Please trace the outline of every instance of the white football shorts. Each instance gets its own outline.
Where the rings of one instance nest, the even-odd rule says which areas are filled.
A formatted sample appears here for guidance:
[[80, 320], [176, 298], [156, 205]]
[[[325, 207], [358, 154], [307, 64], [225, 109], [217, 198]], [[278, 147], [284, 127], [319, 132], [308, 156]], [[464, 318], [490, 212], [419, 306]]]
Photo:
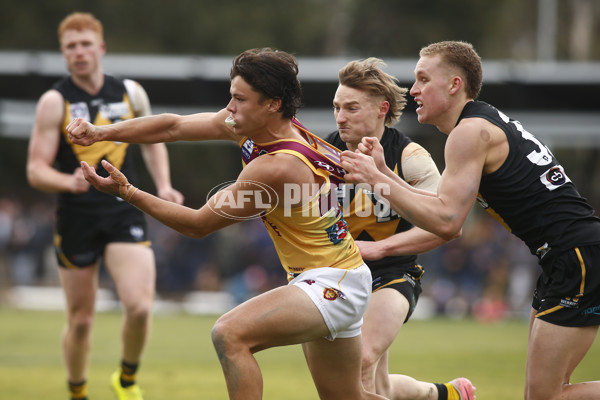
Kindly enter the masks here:
[[317, 268], [303, 272], [290, 281], [287, 285], [295, 285], [308, 294], [321, 313], [330, 332], [325, 338], [332, 341], [337, 337], [344, 338], [350, 338], [360, 335], [363, 322], [363, 315], [366, 310], [371, 295], [372, 285], [372, 279], [371, 272], [365, 263], [358, 268], [349, 270], [327, 267]]

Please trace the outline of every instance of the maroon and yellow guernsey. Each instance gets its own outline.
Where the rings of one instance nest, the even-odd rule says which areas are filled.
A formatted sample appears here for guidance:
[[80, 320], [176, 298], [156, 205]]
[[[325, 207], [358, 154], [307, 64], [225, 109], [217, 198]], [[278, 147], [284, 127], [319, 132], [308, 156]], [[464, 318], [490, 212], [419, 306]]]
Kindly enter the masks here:
[[315, 194], [309, 198], [300, 206], [290, 207], [289, 202], [285, 197], [292, 196], [297, 197], [309, 189], [294, 184], [286, 185], [284, 196], [279, 196], [277, 203], [262, 213], [261, 217], [273, 241], [281, 262], [290, 279], [295, 275], [307, 270], [323, 267], [330, 267], [344, 269], [354, 269], [363, 264], [359, 250], [349, 232], [336, 196], [337, 185], [343, 182], [344, 169], [339, 164], [340, 151], [311, 133], [293, 119], [294, 124], [303, 134], [306, 141], [286, 139], [265, 143], [254, 143], [250, 138], [243, 138], [240, 142], [243, 166], [260, 156], [282, 153], [293, 155], [301, 160], [318, 176], [322, 178], [322, 183]]

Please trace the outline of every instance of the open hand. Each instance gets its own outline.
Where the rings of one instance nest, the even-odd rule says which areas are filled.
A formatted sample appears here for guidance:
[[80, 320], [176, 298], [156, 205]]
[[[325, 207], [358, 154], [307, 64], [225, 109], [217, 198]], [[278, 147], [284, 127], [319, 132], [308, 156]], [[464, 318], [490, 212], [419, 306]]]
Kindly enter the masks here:
[[137, 189], [129, 183], [126, 177], [122, 173], [106, 160], [102, 160], [101, 162], [106, 171], [110, 174], [109, 177], [104, 178], [98, 175], [93, 167], [89, 166], [85, 161], [81, 161], [81, 167], [86, 180], [99, 191], [116, 196], [118, 196], [129, 202]]

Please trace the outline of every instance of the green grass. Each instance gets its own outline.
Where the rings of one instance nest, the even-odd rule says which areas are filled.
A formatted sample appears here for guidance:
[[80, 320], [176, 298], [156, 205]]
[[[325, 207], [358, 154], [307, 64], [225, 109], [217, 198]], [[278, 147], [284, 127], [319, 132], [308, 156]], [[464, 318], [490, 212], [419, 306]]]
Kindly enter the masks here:
[[[478, 398], [485, 400], [509, 400], [522, 398], [526, 349], [527, 325], [520, 320], [493, 324], [481, 324], [471, 320], [456, 321], [444, 319], [412, 321], [404, 327], [390, 354], [391, 372], [403, 373], [423, 381], [445, 382], [457, 376], [468, 376], [477, 387]], [[177, 314], [168, 315], [155, 315], [152, 334], [145, 355], [139, 376], [139, 381], [147, 400], [227, 399], [226, 390], [220, 367], [210, 340], [210, 330], [216, 318]], [[26, 311], [0, 308], [0, 399], [23, 400], [28, 399], [67, 400], [65, 376], [60, 348], [60, 338], [65, 316], [60, 312]], [[267, 350], [256, 355], [264, 376], [264, 399], [305, 400], [318, 398], [299, 345]], [[108, 378], [118, 364], [120, 347], [119, 334], [121, 319], [118, 313], [99, 313], [96, 319], [88, 380], [90, 400], [114, 400], [108, 385]], [[600, 363], [600, 343], [599, 339], [574, 375], [573, 381], [599, 379]]]

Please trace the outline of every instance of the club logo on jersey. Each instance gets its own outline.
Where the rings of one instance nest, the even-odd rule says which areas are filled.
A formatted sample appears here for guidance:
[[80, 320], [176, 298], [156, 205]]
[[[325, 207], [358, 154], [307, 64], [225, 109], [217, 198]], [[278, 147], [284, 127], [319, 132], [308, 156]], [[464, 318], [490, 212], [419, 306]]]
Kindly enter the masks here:
[[346, 296], [339, 290], [332, 288], [325, 288], [323, 292], [323, 298], [329, 301], [333, 301], [337, 299], [338, 298], [342, 299], [346, 299]]
[[348, 226], [346, 222], [342, 217], [339, 220], [326, 230], [328, 237], [333, 244], [337, 244], [345, 238], [348, 233]]
[[544, 173], [540, 176], [540, 180], [548, 190], [552, 191], [565, 184], [572, 181], [567, 177], [562, 166], [558, 165], [551, 168]]
[[71, 115], [72, 119], [79, 118], [81, 118], [87, 121], [90, 121], [91, 119], [88, 107], [86, 103], [84, 102], [80, 102], [76, 103], [70, 104], [69, 108]]
[[241, 147], [241, 151], [242, 157], [245, 163], [249, 162], [254, 149], [254, 142], [250, 139], [249, 139], [245, 141]]

